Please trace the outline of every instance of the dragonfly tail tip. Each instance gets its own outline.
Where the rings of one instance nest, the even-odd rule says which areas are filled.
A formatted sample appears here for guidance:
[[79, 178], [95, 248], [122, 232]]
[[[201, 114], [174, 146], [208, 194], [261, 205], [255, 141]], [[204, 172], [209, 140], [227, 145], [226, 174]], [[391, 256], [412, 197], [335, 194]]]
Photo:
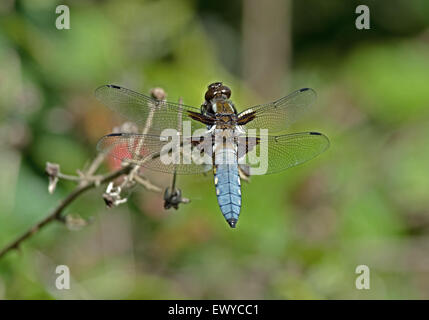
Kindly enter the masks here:
[[237, 219], [231, 218], [232, 219], [228, 219], [227, 221], [231, 228], [235, 228], [236, 227]]

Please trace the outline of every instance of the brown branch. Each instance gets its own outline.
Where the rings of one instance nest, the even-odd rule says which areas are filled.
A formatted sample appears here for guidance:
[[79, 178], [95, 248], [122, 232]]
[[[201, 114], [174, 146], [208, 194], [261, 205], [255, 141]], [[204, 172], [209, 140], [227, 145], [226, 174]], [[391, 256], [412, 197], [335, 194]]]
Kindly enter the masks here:
[[53, 221], [63, 221], [65, 216], [61, 216], [63, 210], [75, 200], [79, 196], [87, 191], [100, 185], [104, 184], [113, 180], [123, 175], [128, 174], [132, 169], [134, 167], [129, 165], [111, 173], [100, 177], [98, 181], [87, 182], [80, 185], [73, 190], [67, 197], [63, 199], [57, 207], [45, 218], [33, 226], [31, 228], [18, 238], [5, 247], [0, 251], [0, 259], [11, 250], [16, 249], [20, 246], [22, 242], [29, 238], [39, 231], [48, 224]]

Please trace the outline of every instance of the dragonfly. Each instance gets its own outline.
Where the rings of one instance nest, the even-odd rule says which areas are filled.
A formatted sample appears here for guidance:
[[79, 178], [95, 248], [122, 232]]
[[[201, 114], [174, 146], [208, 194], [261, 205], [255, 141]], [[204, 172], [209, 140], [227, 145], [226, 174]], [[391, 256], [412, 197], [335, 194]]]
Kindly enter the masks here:
[[308, 88], [302, 88], [274, 102], [250, 107], [239, 113], [231, 99], [231, 89], [219, 81], [209, 85], [200, 108], [153, 98], [116, 85], [105, 85], [98, 88], [95, 93], [97, 99], [114, 111], [134, 122], [142, 131], [138, 133], [110, 133], [101, 138], [97, 145], [99, 151], [129, 164], [167, 173], [192, 175], [213, 172], [215, 189], [220, 211], [231, 228], [236, 228], [242, 206], [241, 187], [241, 180], [251, 176], [276, 173], [308, 161], [325, 151], [329, 147], [330, 141], [324, 134], [312, 131], [287, 134], [283, 132], [311, 107], [316, 97], [315, 90]]

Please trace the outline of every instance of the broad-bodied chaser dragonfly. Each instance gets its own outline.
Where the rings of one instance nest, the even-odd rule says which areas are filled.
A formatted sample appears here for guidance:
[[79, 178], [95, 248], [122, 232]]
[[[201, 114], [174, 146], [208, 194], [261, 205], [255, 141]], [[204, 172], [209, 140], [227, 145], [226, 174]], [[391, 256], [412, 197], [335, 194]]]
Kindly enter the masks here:
[[101, 138], [97, 146], [98, 150], [116, 158], [124, 162], [158, 171], [177, 174], [199, 174], [213, 170], [217, 198], [222, 214], [231, 227], [235, 228], [239, 217], [241, 206], [241, 178], [257, 174], [267, 174], [274, 173], [305, 162], [325, 151], [329, 146], [329, 139], [323, 134], [316, 132], [307, 132], [287, 134], [280, 134], [292, 123], [309, 108], [316, 96], [314, 90], [307, 88], [300, 89], [274, 102], [249, 108], [239, 113], [230, 99], [231, 90], [219, 81], [208, 86], [204, 102], [200, 108], [155, 99], [116, 85], [106, 85], [96, 89], [96, 97], [103, 103], [115, 111], [131, 120], [143, 129], [141, 133], [112, 133]]

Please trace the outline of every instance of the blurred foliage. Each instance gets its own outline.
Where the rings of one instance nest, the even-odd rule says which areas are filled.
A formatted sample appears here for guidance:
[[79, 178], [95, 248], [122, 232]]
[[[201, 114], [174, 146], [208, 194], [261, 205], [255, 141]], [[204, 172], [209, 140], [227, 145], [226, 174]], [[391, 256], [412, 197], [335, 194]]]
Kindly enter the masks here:
[[[162, 196], [136, 188], [128, 204], [107, 211], [100, 196], [103, 190], [95, 190], [79, 198], [67, 211], [92, 220], [92, 224], [78, 231], [68, 231], [64, 225], [53, 224], [0, 261], [0, 299], [172, 298], [371, 299], [429, 298], [428, 255], [429, 212], [427, 208], [429, 182], [427, 178], [429, 121], [429, 4], [426, 0], [364, 1], [309, 1], [292, 3], [292, 53], [291, 84], [284, 87], [284, 93], [303, 86], [313, 87], [319, 95], [315, 109], [293, 129], [321, 131], [331, 139], [331, 147], [326, 153], [306, 164], [276, 175], [252, 178], [251, 184], [243, 184], [243, 207], [237, 230], [230, 230], [219, 212], [211, 177], [179, 177], [179, 185], [192, 202], [176, 211], [162, 210]], [[95, 156], [95, 142], [103, 135], [110, 132], [120, 119], [93, 98], [93, 90], [102, 84], [115, 83], [143, 93], [156, 86], [164, 87], [172, 101], [184, 97], [184, 103], [199, 106], [208, 83], [221, 80], [232, 88], [234, 100], [239, 109], [262, 101], [241, 76], [242, 42], [242, 2], [213, 1], [64, 1], [71, 7], [71, 30], [55, 29], [55, 7], [61, 2], [54, 0], [3, 0], [0, 4], [0, 140], [1, 147], [0, 246], [4, 245], [45, 216], [74, 186], [61, 181], [54, 195], [48, 195], [44, 166], [46, 161], [60, 163], [64, 172], [73, 174]], [[55, 267], [61, 264], [69, 265], [72, 275], [71, 291], [55, 290]], [[355, 30], [355, 6], [366, 3], [371, 9], [371, 30]], [[371, 290], [355, 290], [355, 267], [366, 263], [371, 269]], [[165, 186], [170, 182], [168, 177], [147, 172]]]

